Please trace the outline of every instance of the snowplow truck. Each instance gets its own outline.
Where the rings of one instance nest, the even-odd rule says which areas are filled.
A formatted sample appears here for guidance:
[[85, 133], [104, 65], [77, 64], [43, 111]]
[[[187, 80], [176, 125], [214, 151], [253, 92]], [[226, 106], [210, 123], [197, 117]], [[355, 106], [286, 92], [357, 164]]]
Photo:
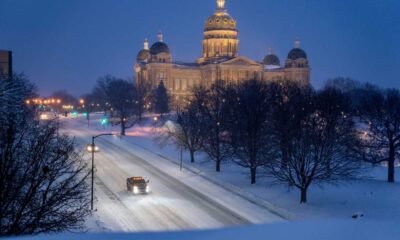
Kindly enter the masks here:
[[132, 178], [127, 178], [127, 188], [128, 192], [131, 192], [136, 195], [137, 194], [146, 194], [150, 192], [149, 183], [148, 179], [147, 181], [142, 177], [130, 177]]

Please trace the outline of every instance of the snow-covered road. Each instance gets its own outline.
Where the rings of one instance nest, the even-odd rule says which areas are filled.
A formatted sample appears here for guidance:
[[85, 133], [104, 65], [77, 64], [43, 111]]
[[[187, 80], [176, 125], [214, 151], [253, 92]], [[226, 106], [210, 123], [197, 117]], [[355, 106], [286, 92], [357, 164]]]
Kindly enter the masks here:
[[[95, 178], [95, 193], [97, 200], [96, 205], [97, 211], [91, 227], [93, 231], [149, 231], [195, 229], [205, 229], [264, 222], [265, 219], [259, 221], [255, 221], [239, 211], [234, 211], [223, 202], [214, 200], [216, 198], [209, 197], [207, 192], [182, 183], [182, 179], [178, 180], [166, 169], [161, 169], [148, 162], [144, 154], [135, 154], [132, 148], [124, 146], [117, 137], [109, 136], [96, 139], [96, 144], [101, 148], [100, 152], [95, 154], [96, 173]], [[151, 194], [147, 195], [135, 196], [126, 191], [126, 179], [133, 176], [141, 176], [150, 180]], [[77, 142], [82, 148], [89, 143], [94, 132], [76, 124], [66, 123], [67, 127], [65, 131], [76, 138]], [[271, 213], [267, 215], [260, 212], [266, 218], [273, 222], [282, 220], [282, 218]], [[244, 211], [253, 206], [242, 206]], [[85, 158], [90, 159], [89, 153]], [[189, 182], [194, 180], [187, 178]], [[236, 199], [240, 202], [244, 200]], [[257, 211], [257, 206], [253, 210]]]

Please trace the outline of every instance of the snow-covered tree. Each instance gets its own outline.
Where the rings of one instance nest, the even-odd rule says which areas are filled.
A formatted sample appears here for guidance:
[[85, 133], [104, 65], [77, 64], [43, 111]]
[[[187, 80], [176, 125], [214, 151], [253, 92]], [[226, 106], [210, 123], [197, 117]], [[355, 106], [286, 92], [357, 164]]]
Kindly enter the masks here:
[[46, 232], [56, 232], [79, 229], [83, 228], [85, 217], [90, 214], [90, 189], [86, 182], [90, 172], [86, 167], [86, 163], [75, 149], [74, 141], [66, 136], [58, 135], [58, 125], [51, 123], [46, 124], [35, 121], [30, 110], [25, 104], [25, 98], [32, 96], [32, 86], [21, 75], [13, 77], [10, 81], [0, 81], [0, 100], [2, 104], [0, 108], [0, 230], [0, 236], [5, 236], [27, 234], [36, 234]]
[[195, 153], [201, 149], [203, 145], [201, 133], [202, 131], [201, 126], [200, 112], [194, 104], [189, 104], [182, 109], [177, 109], [175, 123], [167, 122], [164, 126], [164, 131], [158, 140], [162, 145], [168, 144], [168, 140], [172, 140], [175, 145], [189, 151], [190, 155], [191, 163], [195, 162]]

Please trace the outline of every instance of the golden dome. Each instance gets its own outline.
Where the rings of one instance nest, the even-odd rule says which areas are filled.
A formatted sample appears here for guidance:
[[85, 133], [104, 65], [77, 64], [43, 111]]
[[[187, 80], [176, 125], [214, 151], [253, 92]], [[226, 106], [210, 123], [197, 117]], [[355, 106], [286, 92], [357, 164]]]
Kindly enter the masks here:
[[236, 31], [237, 23], [229, 14], [219, 15], [215, 14], [207, 19], [205, 26], [205, 31], [218, 30], [232, 30]]
[[232, 30], [236, 31], [237, 23], [227, 12], [225, 8], [225, 1], [223, 0], [217, 0], [217, 10], [213, 15], [208, 18], [205, 24], [205, 31], [220, 30]]

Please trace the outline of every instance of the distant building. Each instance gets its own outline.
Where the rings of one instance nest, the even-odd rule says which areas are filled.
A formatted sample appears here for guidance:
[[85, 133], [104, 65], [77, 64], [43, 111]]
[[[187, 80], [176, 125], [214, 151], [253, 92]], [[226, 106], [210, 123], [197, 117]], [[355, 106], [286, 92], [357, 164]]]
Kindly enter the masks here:
[[12, 66], [12, 52], [10, 51], [0, 50], [0, 77], [3, 78], [7, 78], [11, 77], [13, 71]]
[[169, 47], [164, 41], [163, 35], [160, 31], [158, 35], [158, 41], [150, 47], [147, 38], [144, 43], [144, 48], [137, 54], [136, 63], [134, 67], [135, 75], [137, 81], [149, 82], [156, 87], [162, 80], [178, 102], [183, 97], [189, 96], [191, 87], [198, 85], [209, 86], [216, 81], [233, 82], [238, 82], [253, 79], [268, 81], [290, 80], [306, 84], [310, 83], [310, 68], [306, 52], [300, 48], [300, 41], [296, 39], [293, 50], [290, 50], [283, 64], [271, 48], [264, 58], [257, 61], [239, 55], [239, 31], [237, 27], [237, 21], [229, 15], [225, 7], [225, 0], [216, 0], [217, 4], [217, 8], [214, 14], [207, 19], [205, 23], [202, 45], [202, 56], [194, 62], [188, 63], [173, 61]]

